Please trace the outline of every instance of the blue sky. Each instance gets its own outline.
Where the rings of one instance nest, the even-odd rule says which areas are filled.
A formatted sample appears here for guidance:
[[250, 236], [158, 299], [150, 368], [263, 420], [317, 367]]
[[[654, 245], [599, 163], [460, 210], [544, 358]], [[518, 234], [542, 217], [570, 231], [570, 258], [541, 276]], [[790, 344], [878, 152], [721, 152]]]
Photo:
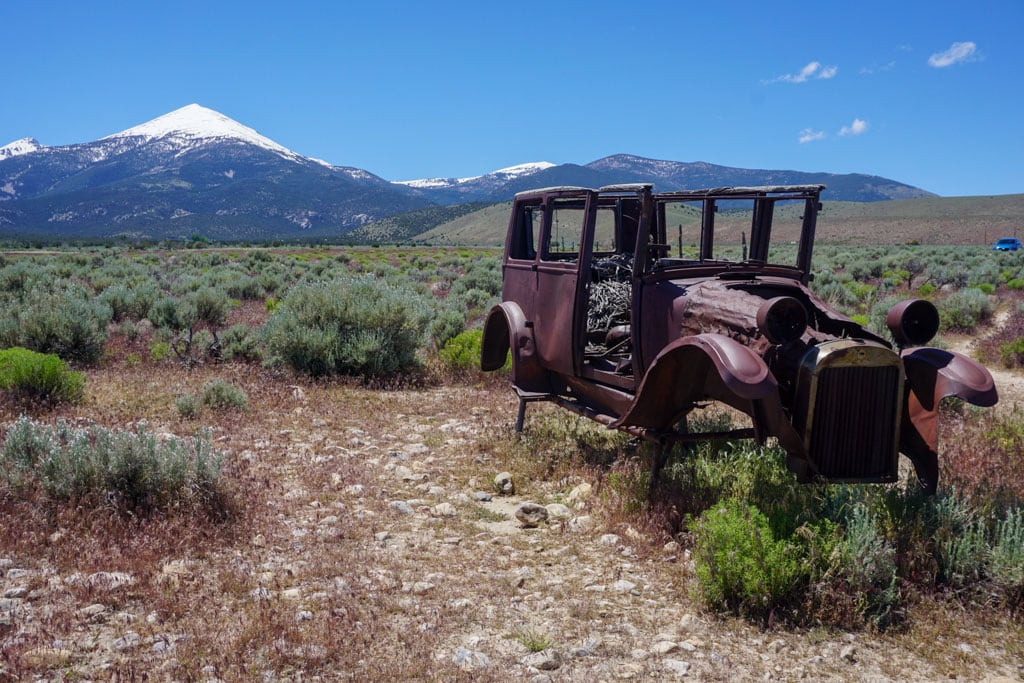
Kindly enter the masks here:
[[193, 102], [217, 110], [298, 153], [365, 169], [390, 180], [469, 176], [528, 161], [583, 164], [614, 153], [743, 167], [883, 175], [946, 196], [1024, 193], [1024, 2], [1018, 0], [959, 2], [614, 2], [358, 2], [84, 2], [8, 0], [0, 3], [0, 58], [5, 66], [0, 88], [0, 145], [29, 136], [48, 146], [90, 141], [133, 126]]

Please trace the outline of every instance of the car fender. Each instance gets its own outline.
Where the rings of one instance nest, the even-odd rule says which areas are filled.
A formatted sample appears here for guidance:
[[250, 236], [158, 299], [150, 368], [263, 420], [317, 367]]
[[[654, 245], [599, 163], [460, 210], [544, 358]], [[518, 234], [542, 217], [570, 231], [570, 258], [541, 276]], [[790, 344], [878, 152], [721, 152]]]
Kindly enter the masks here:
[[943, 398], [955, 396], [974, 405], [989, 407], [998, 402], [998, 395], [992, 375], [983, 365], [958, 352], [928, 347], [907, 348], [901, 352], [907, 380], [907, 397], [904, 403], [900, 441], [900, 449], [914, 464], [919, 478], [927, 491], [934, 493], [938, 481], [937, 433], [939, 404]]
[[507, 301], [492, 307], [485, 322], [481, 348], [481, 369], [485, 371], [494, 371], [504, 366], [508, 353], [512, 350], [512, 382], [520, 391], [546, 393], [550, 391], [547, 371], [542, 366], [536, 352], [536, 346], [532, 331], [521, 308], [515, 302]]
[[679, 339], [667, 345], [652, 362], [640, 384], [636, 397], [629, 409], [613, 426], [628, 425], [656, 429], [669, 429], [699, 401], [711, 399], [719, 400], [750, 414], [753, 404], [778, 395], [777, 382], [762, 359], [749, 348], [726, 336], [712, 333], [705, 333]]

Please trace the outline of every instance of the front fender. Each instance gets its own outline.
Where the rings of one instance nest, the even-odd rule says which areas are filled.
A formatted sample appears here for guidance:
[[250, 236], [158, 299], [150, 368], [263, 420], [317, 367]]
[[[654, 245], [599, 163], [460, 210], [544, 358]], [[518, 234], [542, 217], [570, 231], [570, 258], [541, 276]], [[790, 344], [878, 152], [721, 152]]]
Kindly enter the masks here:
[[908, 348], [901, 353], [907, 378], [907, 397], [904, 403], [899, 449], [914, 463], [918, 476], [926, 490], [935, 493], [938, 477], [938, 407], [943, 398], [954, 396], [978, 406], [992, 406], [999, 400], [993, 377], [984, 366], [960, 353], [930, 347]]
[[517, 389], [527, 392], [549, 393], [550, 389], [547, 372], [541, 365], [537, 355], [533, 334], [520, 307], [514, 302], [507, 301], [492, 307], [485, 322], [481, 350], [481, 369], [485, 371], [494, 371], [503, 367], [510, 349], [512, 358], [512, 382]]
[[905, 367], [908, 384], [922, 406], [929, 410], [934, 410], [943, 398], [955, 396], [975, 405], [986, 407], [994, 405], [999, 400], [993, 377], [986, 368], [976, 361], [958, 352], [929, 347], [905, 349], [901, 354]]
[[708, 333], [681, 338], [666, 346], [656, 357], [643, 378], [634, 401], [626, 413], [612, 426], [616, 427], [628, 425], [663, 430], [669, 429], [699, 401], [711, 399], [721, 401], [750, 414], [755, 401], [760, 402], [778, 394], [776, 381], [761, 358], [747, 347], [724, 335]]

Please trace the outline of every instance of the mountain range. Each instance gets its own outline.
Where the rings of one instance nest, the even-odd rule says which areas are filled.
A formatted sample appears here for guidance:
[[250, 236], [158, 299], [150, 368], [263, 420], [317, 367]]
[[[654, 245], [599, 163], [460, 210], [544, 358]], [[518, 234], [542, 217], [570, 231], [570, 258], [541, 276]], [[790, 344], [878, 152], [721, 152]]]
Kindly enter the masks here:
[[701, 162], [662, 161], [621, 153], [582, 165], [531, 162], [468, 178], [440, 178], [391, 182], [363, 169], [336, 165], [297, 154], [236, 121], [195, 103], [139, 125], [92, 142], [48, 147], [29, 137], [0, 147], [0, 236], [59, 239], [108, 238], [147, 239], [184, 239], [197, 234], [214, 239], [240, 241], [334, 239], [375, 220], [433, 207], [505, 201], [518, 191], [537, 187], [570, 185], [592, 187], [631, 182], [654, 182], [658, 191], [706, 187], [821, 183], [828, 186], [824, 199], [865, 202], [935, 196], [923, 190], [879, 176], [733, 168]]

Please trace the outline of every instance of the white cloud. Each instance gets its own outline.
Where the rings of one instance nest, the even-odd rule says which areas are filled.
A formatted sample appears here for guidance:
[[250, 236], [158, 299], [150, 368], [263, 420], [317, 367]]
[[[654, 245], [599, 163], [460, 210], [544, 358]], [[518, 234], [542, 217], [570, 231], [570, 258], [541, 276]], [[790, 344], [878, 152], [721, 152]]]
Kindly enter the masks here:
[[933, 67], [938, 68], [942, 68], [963, 62], [975, 61], [978, 56], [976, 44], [974, 42], [967, 41], [963, 42], [955, 42], [945, 51], [933, 54], [928, 59], [928, 64]]
[[785, 74], [763, 82], [767, 83], [784, 82], [795, 83], [803, 83], [812, 79], [831, 79], [838, 73], [838, 66], [823, 66], [819, 61], [812, 61], [806, 65], [798, 72], [794, 74]]
[[874, 65], [861, 68], [860, 73], [863, 75], [871, 75], [877, 73], [890, 71], [894, 69], [897, 61], [893, 60], [881, 65]]
[[838, 133], [839, 136], [844, 136], [859, 135], [867, 131], [869, 126], [868, 122], [859, 118], [855, 118], [853, 122], [848, 126], [843, 126]]
[[825, 66], [820, 72], [817, 76], [817, 78], [822, 79], [831, 79], [836, 75], [838, 71], [838, 67], [834, 66]]
[[815, 131], [810, 128], [801, 129], [799, 136], [799, 143], [803, 144], [824, 139], [827, 137], [826, 133], [822, 131]]

